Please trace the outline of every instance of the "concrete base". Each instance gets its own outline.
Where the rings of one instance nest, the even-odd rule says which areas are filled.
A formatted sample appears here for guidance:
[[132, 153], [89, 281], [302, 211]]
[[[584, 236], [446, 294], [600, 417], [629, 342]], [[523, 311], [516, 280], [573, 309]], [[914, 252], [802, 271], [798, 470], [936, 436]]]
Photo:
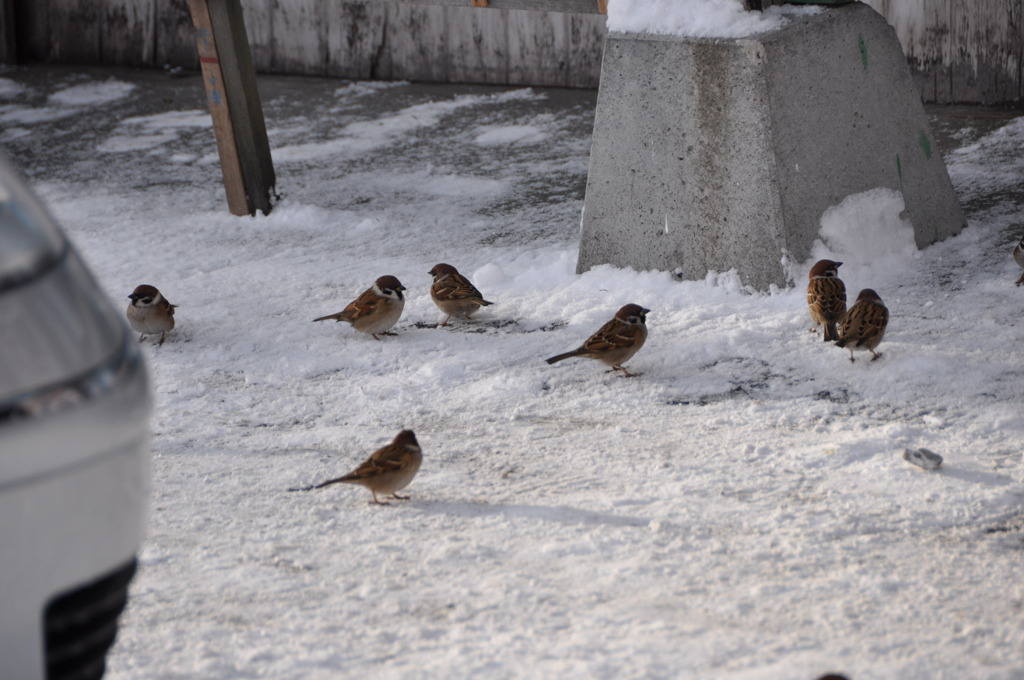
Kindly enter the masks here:
[[738, 270], [743, 282], [759, 289], [788, 284], [782, 259], [808, 260], [822, 213], [848, 196], [882, 186], [902, 191], [918, 248], [959, 233], [965, 221], [894, 31], [880, 15], [866, 5], [856, 3], [794, 18], [782, 29], [742, 39], [708, 39], [613, 33], [606, 38], [582, 226], [578, 273], [604, 263], [641, 270], [673, 270], [686, 279], [702, 279], [708, 271]]

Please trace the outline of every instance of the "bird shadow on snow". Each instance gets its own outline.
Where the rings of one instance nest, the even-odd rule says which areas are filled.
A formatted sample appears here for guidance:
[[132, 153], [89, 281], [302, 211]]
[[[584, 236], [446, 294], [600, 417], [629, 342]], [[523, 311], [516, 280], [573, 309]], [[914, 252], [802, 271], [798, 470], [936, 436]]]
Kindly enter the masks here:
[[510, 519], [517, 518], [533, 518], [565, 524], [582, 524], [614, 526], [645, 527], [650, 524], [650, 520], [645, 518], [618, 515], [596, 512], [561, 506], [548, 506], [476, 502], [463, 502], [419, 500], [411, 507], [429, 514], [445, 514], [463, 517], [477, 517], [491, 515], [502, 515]]
[[1014, 480], [1009, 476], [984, 471], [961, 469], [947, 466], [943, 466], [940, 470], [936, 471], [939, 476], [946, 478], [954, 479], [972, 484], [976, 484], [993, 487], [1004, 486], [1011, 484]]

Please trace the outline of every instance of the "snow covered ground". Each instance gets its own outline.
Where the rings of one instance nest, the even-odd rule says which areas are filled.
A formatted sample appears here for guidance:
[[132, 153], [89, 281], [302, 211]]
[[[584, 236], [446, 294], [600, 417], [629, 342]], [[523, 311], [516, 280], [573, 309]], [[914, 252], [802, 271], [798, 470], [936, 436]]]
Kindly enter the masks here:
[[[110, 679], [525, 678], [568, 677], [800, 680], [838, 669], [854, 680], [1024, 677], [1024, 355], [1021, 351], [1023, 293], [1010, 251], [1024, 230], [1024, 117], [962, 109], [935, 109], [952, 177], [970, 219], [963, 234], [919, 252], [907, 243], [898, 194], [882, 191], [850, 198], [825, 215], [819, 252], [840, 259], [848, 291], [876, 288], [892, 313], [880, 360], [856, 360], [810, 333], [803, 286], [810, 261], [793, 265], [795, 287], [763, 293], [747, 289], [728, 271], [681, 283], [665, 273], [598, 268], [579, 277], [574, 272], [595, 94], [590, 92], [262, 78], [261, 85], [282, 200], [272, 214], [251, 219], [228, 215], [199, 80], [146, 72], [34, 67], [0, 74], [0, 145], [49, 204], [119, 306], [137, 283], [154, 283], [178, 306], [178, 326], [162, 347], [144, 343], [155, 384], [154, 468], [149, 536], [108, 674]], [[408, 502], [371, 507], [367, 490], [341, 485], [299, 494], [288, 490], [347, 472], [404, 427], [414, 429], [426, 455]], [[627, 366], [643, 375], [625, 380], [584, 359], [548, 366], [542, 359], [576, 346], [627, 301], [650, 307], [648, 343]], [[342, 324], [312, 324], [312, 318], [338, 311], [381, 274], [395, 274], [410, 289], [398, 335], [379, 342]], [[429, 269], [440, 261], [460, 267], [494, 304], [472, 322], [435, 329], [442, 316], [428, 297]], [[904, 448], [928, 447], [946, 458], [941, 470], [929, 473], [902, 460]]]

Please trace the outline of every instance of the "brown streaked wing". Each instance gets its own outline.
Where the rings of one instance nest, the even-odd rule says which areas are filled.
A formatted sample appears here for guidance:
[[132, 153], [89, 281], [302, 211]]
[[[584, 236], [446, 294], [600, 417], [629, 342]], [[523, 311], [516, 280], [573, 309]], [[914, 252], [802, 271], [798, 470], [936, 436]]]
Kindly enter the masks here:
[[365, 291], [355, 300], [347, 305], [340, 315], [340, 319], [350, 322], [362, 318], [375, 311], [380, 300], [380, 296], [375, 293], [371, 287]]
[[846, 295], [845, 286], [842, 281], [836, 278], [820, 278], [812, 281], [808, 288], [808, 304], [816, 308], [819, 314], [825, 318], [836, 320], [846, 311]]
[[482, 298], [482, 294], [476, 288], [473, 284], [459, 274], [451, 274], [448, 278], [435, 284], [433, 288], [436, 296], [440, 298], [449, 300]]
[[616, 318], [607, 323], [584, 343], [583, 349], [589, 352], [602, 352], [627, 346], [635, 341], [640, 332], [639, 326], [635, 326], [623, 323]]

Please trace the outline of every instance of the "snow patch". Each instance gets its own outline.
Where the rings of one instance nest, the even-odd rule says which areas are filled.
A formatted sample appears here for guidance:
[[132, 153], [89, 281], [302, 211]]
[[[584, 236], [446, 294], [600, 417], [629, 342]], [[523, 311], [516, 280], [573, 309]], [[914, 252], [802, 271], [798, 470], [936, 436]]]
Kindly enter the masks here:
[[508, 191], [510, 186], [507, 182], [485, 178], [455, 175], [446, 175], [442, 176], [428, 176], [414, 185], [417, 190], [439, 196], [455, 197], [470, 196], [479, 197], [496, 196]]
[[133, 84], [112, 79], [101, 83], [88, 83], [69, 87], [54, 93], [47, 100], [50, 105], [80, 107], [107, 104], [126, 98], [137, 87]]
[[424, 129], [435, 127], [446, 117], [462, 109], [487, 104], [499, 104], [516, 101], [527, 101], [539, 98], [530, 88], [489, 95], [462, 95], [449, 100], [416, 104], [391, 114], [383, 115], [366, 120], [353, 122], [342, 128], [338, 137], [317, 142], [286, 145], [273, 150], [272, 155], [275, 163], [293, 163], [331, 156], [348, 157], [369, 152], [390, 145], [408, 141], [408, 137]]
[[190, 129], [212, 128], [212, 122], [209, 114], [201, 111], [177, 111], [145, 116], [128, 117], [122, 120], [111, 136], [97, 146], [97, 151], [109, 153], [155, 149], [179, 139], [182, 131]]
[[16, 81], [11, 80], [7, 78], [0, 78], [0, 98], [5, 99], [23, 95], [27, 90], [26, 86]]
[[1024, 156], [1016, 152], [1024, 143], [1024, 115], [990, 133], [973, 143], [947, 154], [947, 167], [951, 178], [965, 199], [972, 199], [998, 189], [1007, 190], [1021, 188], [1021, 178], [1024, 174]]
[[13, 105], [0, 107], [0, 123], [6, 124], [34, 125], [59, 120], [77, 115], [78, 110], [70, 108], [62, 108], [46, 107], [36, 108], [24, 106]]
[[514, 125], [510, 126], [482, 126], [474, 139], [475, 143], [482, 146], [499, 146], [517, 144], [536, 144], [544, 141], [549, 137], [542, 129], [534, 125]]

